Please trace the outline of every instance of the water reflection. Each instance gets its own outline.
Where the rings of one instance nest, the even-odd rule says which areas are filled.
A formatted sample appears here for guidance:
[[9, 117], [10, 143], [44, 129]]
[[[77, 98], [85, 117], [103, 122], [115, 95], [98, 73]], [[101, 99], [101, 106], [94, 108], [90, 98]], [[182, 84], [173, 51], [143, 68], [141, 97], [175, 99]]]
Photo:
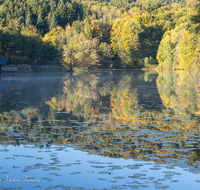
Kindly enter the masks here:
[[[179, 72], [162, 72], [158, 74], [153, 73], [135, 72], [102, 72], [86, 73], [49, 76], [36, 76], [28, 77], [24, 76], [18, 77], [17, 81], [10, 83], [7, 90], [1, 92], [0, 101], [1, 105], [0, 114], [0, 143], [5, 145], [33, 145], [36, 147], [52, 150], [53, 145], [60, 146], [60, 152], [64, 151], [65, 146], [75, 147], [92, 155], [93, 154], [111, 158], [122, 158], [125, 160], [139, 160], [148, 162], [153, 161], [159, 165], [147, 170], [159, 170], [163, 167], [173, 170], [178, 167], [193, 173], [199, 173], [200, 156], [199, 111], [199, 76], [197, 72]], [[109, 170], [102, 170], [100, 174], [108, 174], [114, 170], [122, 170], [125, 166], [119, 165], [110, 165]], [[92, 161], [91, 166], [95, 171], [100, 168], [108, 168]], [[131, 179], [144, 177], [141, 173], [125, 176]], [[127, 168], [133, 170], [138, 169], [138, 164], [128, 164]], [[112, 180], [124, 179], [126, 177], [119, 175]], [[54, 162], [59, 165], [59, 158], [55, 158]], [[70, 175], [78, 175], [72, 171]], [[20, 155], [13, 155], [11, 159]], [[30, 165], [27, 170], [32, 169]], [[43, 159], [43, 157], [38, 157], [38, 159]], [[172, 174], [167, 173], [168, 177]], [[170, 187], [166, 184], [165, 188]], [[23, 156], [24, 153], [18, 153]], [[53, 175], [57, 176], [55, 171]], [[45, 166], [40, 166], [45, 169]], [[158, 182], [157, 186], [160, 187]]]

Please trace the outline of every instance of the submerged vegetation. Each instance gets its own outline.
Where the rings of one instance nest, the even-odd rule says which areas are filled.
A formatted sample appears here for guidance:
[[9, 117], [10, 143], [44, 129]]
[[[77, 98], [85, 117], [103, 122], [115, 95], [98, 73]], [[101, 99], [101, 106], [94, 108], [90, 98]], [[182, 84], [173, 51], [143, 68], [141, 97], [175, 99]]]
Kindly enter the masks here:
[[175, 2], [167, 1], [112, 1], [108, 2], [92, 1], [81, 1], [61, 0], [45, 1], [39, 0], [35, 1], [27, 0], [23, 1], [19, 0], [13, 1], [5, 0], [0, 2], [0, 56], [8, 57], [11, 64], [16, 65], [28, 64], [32, 66], [49, 65], [63, 66], [69, 70], [108, 69], [115, 68], [113, 69], [145, 68], [150, 69], [158, 67], [160, 69], [188, 69], [199, 68], [199, 43], [200, 39], [199, 32], [199, 3], [192, 1], [180, 1]]

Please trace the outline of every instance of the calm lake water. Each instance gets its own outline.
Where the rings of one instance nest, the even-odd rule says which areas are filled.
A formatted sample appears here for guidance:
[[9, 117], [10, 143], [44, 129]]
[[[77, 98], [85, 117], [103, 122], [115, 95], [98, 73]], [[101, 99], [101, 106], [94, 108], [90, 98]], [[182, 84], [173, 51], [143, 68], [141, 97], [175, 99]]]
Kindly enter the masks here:
[[0, 89], [0, 189], [136, 189], [183, 189], [200, 190], [200, 184], [200, 73], [191, 71], [185, 71], [153, 73], [146, 73], [141, 71], [117, 72], [89, 72], [68, 74], [64, 73], [52, 74], [42, 73], [29, 75], [7, 76], [1, 76]]

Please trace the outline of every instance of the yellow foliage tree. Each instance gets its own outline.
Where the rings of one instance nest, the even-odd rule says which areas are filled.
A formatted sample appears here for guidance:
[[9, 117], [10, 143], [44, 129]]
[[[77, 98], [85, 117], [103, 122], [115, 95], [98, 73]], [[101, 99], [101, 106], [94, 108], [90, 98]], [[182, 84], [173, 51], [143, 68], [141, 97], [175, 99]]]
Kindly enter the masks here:
[[113, 49], [114, 53], [118, 55], [120, 58], [122, 62], [122, 67], [135, 67], [140, 57], [140, 48], [139, 33], [143, 31], [141, 26], [139, 22], [135, 19], [130, 17], [130, 16], [125, 17], [127, 18], [121, 19], [116, 19], [113, 24], [113, 26], [111, 32], [111, 46]]
[[195, 65], [197, 57], [196, 48], [197, 38], [195, 34], [187, 30], [183, 35], [181, 41], [180, 45], [179, 62], [178, 68], [181, 68], [186, 69], [191, 68]]

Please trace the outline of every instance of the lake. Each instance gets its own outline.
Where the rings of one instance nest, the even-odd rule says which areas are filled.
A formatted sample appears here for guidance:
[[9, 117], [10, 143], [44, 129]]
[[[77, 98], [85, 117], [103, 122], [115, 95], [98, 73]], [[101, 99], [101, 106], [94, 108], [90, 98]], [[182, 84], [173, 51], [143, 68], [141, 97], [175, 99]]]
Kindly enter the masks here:
[[1, 156], [0, 173], [0, 186], [1, 190], [14, 189], [124, 189], [185, 189], [200, 190], [200, 74], [196, 71], [163, 71], [158, 73], [138, 71], [105, 71], [103, 72], [19, 74], [16, 76], [1, 76], [0, 85], [0, 152]]

